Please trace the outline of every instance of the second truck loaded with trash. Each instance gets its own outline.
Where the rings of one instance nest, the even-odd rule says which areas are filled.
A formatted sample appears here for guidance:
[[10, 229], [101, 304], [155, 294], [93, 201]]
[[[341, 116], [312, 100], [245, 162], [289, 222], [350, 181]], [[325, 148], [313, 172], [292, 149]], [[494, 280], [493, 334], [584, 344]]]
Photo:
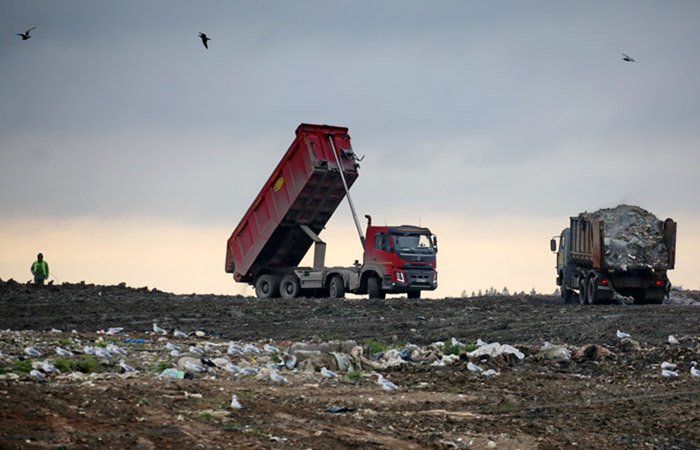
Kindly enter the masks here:
[[552, 239], [550, 245], [552, 251], [556, 251], [557, 261], [557, 283], [565, 300], [572, 299], [576, 289], [581, 304], [593, 304], [611, 300], [627, 303], [633, 299], [634, 303], [662, 303], [671, 286], [666, 271], [675, 268], [676, 222], [671, 219], [660, 220], [650, 212], [636, 206], [620, 205], [614, 208], [599, 210], [593, 213], [583, 213], [570, 218], [570, 226], [561, 232], [558, 249], [556, 239]]
[[[357, 178], [360, 158], [353, 152], [347, 127], [302, 124], [297, 128], [295, 139], [227, 241], [225, 272], [232, 273], [235, 280], [253, 285], [258, 298], [332, 297], [339, 298], [347, 293], [368, 294], [370, 298], [384, 298], [387, 293], [405, 293], [410, 298], [419, 298], [423, 290], [437, 289], [436, 255], [437, 251], [437, 238], [428, 228], [410, 225], [392, 226], [373, 226], [368, 214], [366, 232], [362, 233], [349, 190]], [[348, 267], [325, 267], [325, 244], [319, 235], [340, 203], [347, 197], [363, 249], [363, 259]], [[313, 243], [315, 245], [313, 267], [298, 267]]]

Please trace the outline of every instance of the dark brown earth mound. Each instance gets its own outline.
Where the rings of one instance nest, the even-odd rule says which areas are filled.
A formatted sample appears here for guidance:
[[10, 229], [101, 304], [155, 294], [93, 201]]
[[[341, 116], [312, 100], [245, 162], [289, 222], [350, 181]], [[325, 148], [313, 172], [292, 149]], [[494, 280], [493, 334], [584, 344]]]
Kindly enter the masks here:
[[[0, 281], [0, 330], [0, 373], [0, 448], [347, 448], [627, 448], [694, 449], [700, 441], [700, 378], [690, 375], [694, 360], [700, 363], [700, 307], [685, 305], [566, 305], [553, 296], [521, 296], [431, 300], [301, 299], [290, 301], [211, 295], [174, 295], [155, 290], [81, 284], [37, 287]], [[316, 365], [278, 369], [290, 382], [280, 385], [269, 380], [267, 362], [273, 361], [277, 354], [233, 356], [226, 351], [229, 342], [275, 344], [283, 353], [292, 352], [292, 342], [320, 343], [356, 339], [368, 359], [379, 345], [385, 352], [417, 348], [432, 358], [401, 361], [395, 365], [375, 363], [340, 372], [333, 380], [322, 377]], [[207, 349], [206, 362], [217, 358], [261, 368], [257, 376], [240, 376], [212, 366], [188, 379], [162, 379], [158, 373], [181, 362], [164, 348], [167, 342]], [[73, 352], [61, 374], [45, 373], [46, 382], [29, 376], [30, 367], [40, 372], [43, 359], [60, 362], [54, 350], [58, 345]], [[524, 358], [513, 355], [474, 356], [476, 339], [514, 345]], [[127, 355], [90, 360], [84, 347], [119, 345]], [[398, 391], [384, 391], [376, 382], [378, 372], [398, 385]], [[675, 377], [662, 377], [661, 362], [676, 363]], [[450, 342], [452, 336], [469, 345], [462, 347], [430, 345], [436, 341]], [[493, 378], [469, 370], [470, 363], [495, 372]], [[96, 333], [111, 327], [125, 328], [114, 337]], [[120, 359], [138, 371], [120, 375]], [[231, 394], [236, 394], [244, 409], [230, 408]], [[33, 358], [23, 350], [32, 345], [43, 354]], [[172, 336], [174, 328], [190, 333], [179, 341]], [[167, 335], [153, 333], [154, 322], [170, 331]], [[630, 339], [618, 339], [617, 329], [630, 334]], [[344, 407], [339, 414], [326, 411], [331, 406]], [[674, 335], [680, 343], [669, 343], [668, 335]], [[697, 292], [685, 296], [697, 299]]]

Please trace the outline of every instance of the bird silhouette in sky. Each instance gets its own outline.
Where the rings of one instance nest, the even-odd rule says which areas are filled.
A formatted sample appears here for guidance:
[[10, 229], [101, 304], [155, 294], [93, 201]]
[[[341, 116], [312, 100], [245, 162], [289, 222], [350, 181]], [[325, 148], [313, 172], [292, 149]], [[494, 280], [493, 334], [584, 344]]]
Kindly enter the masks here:
[[622, 52], [623, 58], [621, 59], [627, 62], [635, 62], [635, 60], [628, 55]]
[[36, 28], [37, 27], [32, 27], [23, 33], [19, 33], [16, 35], [21, 36], [22, 40], [27, 40], [31, 38], [30, 33], [30, 32]]
[[199, 32], [199, 36], [201, 39], [204, 46], [208, 49], [208, 41], [211, 40], [205, 33]]

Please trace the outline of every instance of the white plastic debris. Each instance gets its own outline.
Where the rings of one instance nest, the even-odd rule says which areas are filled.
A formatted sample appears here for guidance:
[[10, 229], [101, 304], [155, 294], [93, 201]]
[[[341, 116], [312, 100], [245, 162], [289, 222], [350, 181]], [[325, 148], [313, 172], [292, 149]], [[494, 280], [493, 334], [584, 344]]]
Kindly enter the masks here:
[[28, 355], [33, 357], [37, 357], [42, 356], [42, 354], [39, 350], [32, 346], [29, 346], [24, 349], [24, 353]]
[[468, 370], [472, 372], [482, 372], [483, 370], [482, 368], [471, 362], [468, 362], [467, 367]]
[[38, 381], [46, 381], [46, 377], [45, 376], [41, 371], [34, 369], [32, 369], [29, 374], [32, 378]]
[[270, 370], [269, 376], [270, 375], [271, 380], [277, 383], [288, 383], [288, 382], [287, 378], [281, 375], [275, 370]]
[[263, 351], [267, 353], [278, 353], [280, 352], [279, 348], [275, 347], [274, 345], [268, 344], [266, 343], [263, 347]]
[[676, 368], [678, 366], [674, 363], [672, 363], [665, 361], [661, 363], [660, 367], [663, 369], [672, 370]]
[[520, 351], [516, 348], [510, 345], [506, 344], [501, 344], [497, 342], [492, 342], [494, 343], [485, 344], [473, 351], [468, 353], [468, 356], [472, 358], [477, 358], [483, 356], [495, 357], [504, 354], [512, 354], [516, 356], [520, 360], [524, 359], [525, 355]]
[[63, 347], [58, 346], [55, 350], [56, 354], [62, 357], [72, 357], [73, 355], [74, 354], [70, 351], [62, 348]]
[[661, 375], [664, 377], [669, 378], [677, 378], [678, 376], [678, 372], [666, 369], [662, 369]]

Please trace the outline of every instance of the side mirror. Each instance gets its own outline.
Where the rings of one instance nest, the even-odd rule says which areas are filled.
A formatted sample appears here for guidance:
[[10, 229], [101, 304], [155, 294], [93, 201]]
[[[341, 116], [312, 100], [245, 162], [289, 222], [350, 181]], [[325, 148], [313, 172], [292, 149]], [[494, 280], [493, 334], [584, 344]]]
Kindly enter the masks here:
[[437, 254], [438, 250], [437, 240], [437, 236], [435, 235], [432, 236], [432, 241], [434, 248], [435, 253]]
[[555, 239], [551, 239], [550, 242], [550, 249], [552, 252], [556, 252], [557, 247], [556, 245], [556, 241]]

